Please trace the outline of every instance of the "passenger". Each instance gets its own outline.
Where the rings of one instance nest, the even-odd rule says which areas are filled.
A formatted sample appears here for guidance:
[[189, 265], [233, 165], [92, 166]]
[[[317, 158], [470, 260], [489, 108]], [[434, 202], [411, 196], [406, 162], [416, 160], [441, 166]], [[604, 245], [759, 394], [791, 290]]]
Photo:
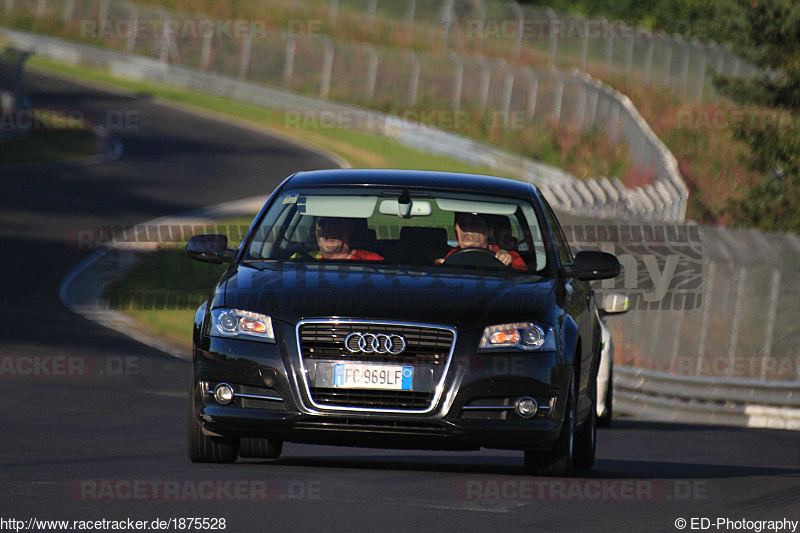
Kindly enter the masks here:
[[490, 232], [486, 223], [479, 215], [468, 213], [457, 213], [455, 219], [455, 230], [459, 246], [452, 248], [445, 257], [434, 261], [438, 264], [443, 263], [447, 257], [456, 252], [468, 248], [482, 248], [495, 252], [495, 257], [505, 265], [520, 271], [528, 271], [527, 265], [517, 252], [504, 250], [495, 245], [489, 245], [489, 238]]
[[[347, 218], [319, 217], [316, 222], [315, 228], [317, 243], [320, 249], [308, 254], [315, 259], [338, 260], [361, 260], [384, 261], [383, 257], [373, 252], [351, 248], [350, 243], [354, 228], [352, 220]], [[297, 253], [292, 258], [299, 258]]]

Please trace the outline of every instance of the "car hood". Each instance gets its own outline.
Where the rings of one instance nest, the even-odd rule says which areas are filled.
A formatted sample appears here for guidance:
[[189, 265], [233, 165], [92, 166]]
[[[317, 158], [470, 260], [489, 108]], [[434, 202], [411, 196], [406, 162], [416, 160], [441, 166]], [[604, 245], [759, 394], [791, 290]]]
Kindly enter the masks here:
[[440, 268], [391, 268], [367, 265], [332, 264], [260, 263], [257, 268], [246, 265], [233, 266], [221, 283], [225, 306], [267, 314], [275, 319], [293, 323], [305, 318], [338, 317], [413, 321], [452, 325], [456, 327], [523, 320], [542, 319], [555, 307], [554, 280], [537, 275], [508, 272], [492, 273]]

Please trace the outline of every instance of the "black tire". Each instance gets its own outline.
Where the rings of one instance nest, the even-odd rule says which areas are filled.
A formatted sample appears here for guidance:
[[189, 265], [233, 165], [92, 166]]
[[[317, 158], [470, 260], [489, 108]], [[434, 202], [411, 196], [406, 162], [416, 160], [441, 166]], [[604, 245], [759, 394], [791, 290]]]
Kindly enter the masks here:
[[576, 470], [587, 471], [593, 467], [595, 461], [596, 453], [597, 421], [597, 373], [596, 368], [592, 375], [589, 385], [588, 395], [591, 399], [591, 403], [587, 418], [576, 432], [574, 444], [574, 448], [573, 465]]
[[595, 461], [596, 451], [597, 418], [596, 411], [596, 401], [593, 401], [587, 419], [575, 435], [573, 463], [575, 470], [586, 471], [590, 470], [593, 466]]
[[613, 365], [609, 375], [608, 384], [605, 396], [605, 413], [597, 419], [597, 423], [598, 427], [606, 428], [611, 427], [613, 418]]
[[576, 408], [575, 387], [571, 384], [568, 393], [566, 411], [561, 433], [558, 439], [551, 450], [547, 452], [540, 452], [532, 450], [525, 450], [525, 468], [527, 472], [536, 475], [552, 477], [566, 477], [571, 475], [573, 470], [575, 434]]
[[194, 390], [190, 390], [189, 410], [187, 424], [187, 453], [191, 461], [195, 463], [232, 463], [236, 461], [238, 454], [240, 439], [236, 438], [213, 437], [204, 435], [196, 415]]
[[259, 438], [242, 438], [240, 444], [238, 452], [238, 456], [242, 458], [253, 458], [276, 459], [281, 455], [283, 442], [275, 439]]

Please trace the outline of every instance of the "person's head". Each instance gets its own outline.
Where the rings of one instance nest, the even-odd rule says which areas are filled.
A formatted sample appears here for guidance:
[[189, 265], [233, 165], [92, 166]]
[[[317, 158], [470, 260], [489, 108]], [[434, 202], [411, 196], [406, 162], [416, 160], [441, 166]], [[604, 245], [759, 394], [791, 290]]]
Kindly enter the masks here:
[[489, 244], [489, 230], [484, 220], [478, 215], [467, 213], [457, 213], [455, 219], [455, 229], [458, 242], [461, 248], [488, 248]]
[[319, 217], [316, 222], [316, 232], [317, 242], [321, 253], [324, 258], [333, 258], [339, 255], [346, 255], [350, 253], [350, 240], [353, 230], [353, 224], [351, 220], [346, 218], [324, 217]]

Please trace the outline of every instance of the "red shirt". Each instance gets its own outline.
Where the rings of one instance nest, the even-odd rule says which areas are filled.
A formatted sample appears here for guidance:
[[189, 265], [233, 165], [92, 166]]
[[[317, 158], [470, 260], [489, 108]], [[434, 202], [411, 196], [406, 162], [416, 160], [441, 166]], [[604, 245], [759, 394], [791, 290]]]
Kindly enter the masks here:
[[[512, 258], [511, 266], [516, 270], [528, 272], [528, 268], [525, 262], [517, 252], [508, 250], [508, 252]], [[445, 259], [457, 251], [463, 249], [459, 246], [451, 249], [445, 257]], [[500, 247], [496, 245], [489, 245], [488, 249], [496, 253], [500, 250]]]
[[376, 253], [364, 250], [352, 250], [352, 255], [348, 258], [351, 260], [364, 260], [381, 261], [385, 260], [383, 257]]

